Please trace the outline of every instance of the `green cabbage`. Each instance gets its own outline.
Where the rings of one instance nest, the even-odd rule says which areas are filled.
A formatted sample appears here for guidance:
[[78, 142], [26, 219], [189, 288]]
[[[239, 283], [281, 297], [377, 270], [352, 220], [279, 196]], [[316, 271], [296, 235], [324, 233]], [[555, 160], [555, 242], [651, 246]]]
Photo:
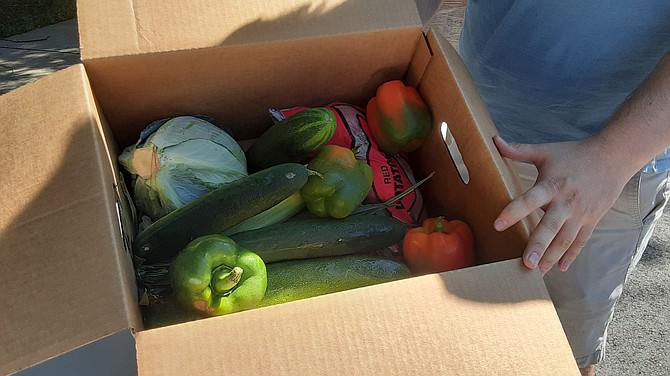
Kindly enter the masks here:
[[138, 142], [126, 148], [118, 159], [121, 165], [131, 174], [135, 204], [142, 213], [155, 220], [217, 188], [248, 175], [245, 155], [238, 143], [225, 131], [212, 123], [209, 118], [190, 116], [182, 116], [174, 118], [159, 120], [152, 123], [141, 133]]

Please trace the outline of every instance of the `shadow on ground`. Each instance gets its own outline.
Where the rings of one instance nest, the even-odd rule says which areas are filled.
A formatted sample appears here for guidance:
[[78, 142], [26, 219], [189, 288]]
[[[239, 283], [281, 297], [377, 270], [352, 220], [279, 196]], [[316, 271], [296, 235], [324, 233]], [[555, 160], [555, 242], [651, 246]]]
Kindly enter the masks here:
[[76, 19], [74, 19], [12, 37], [8, 37], [0, 40], [0, 95], [17, 87], [28, 83], [40, 77], [80, 62], [79, 47]]

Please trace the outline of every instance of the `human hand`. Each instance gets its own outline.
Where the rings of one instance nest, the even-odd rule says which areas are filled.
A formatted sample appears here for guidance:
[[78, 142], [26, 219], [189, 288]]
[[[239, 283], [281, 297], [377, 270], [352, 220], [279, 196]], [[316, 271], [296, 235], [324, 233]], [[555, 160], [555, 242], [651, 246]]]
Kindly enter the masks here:
[[529, 268], [539, 267], [543, 276], [557, 263], [560, 270], [566, 271], [577, 256], [591, 235], [598, 222], [613, 205], [630, 176], [626, 176], [626, 170], [612, 165], [612, 158], [600, 145], [589, 139], [578, 141], [541, 144], [518, 144], [508, 143], [496, 135], [494, 141], [501, 155], [514, 160], [531, 162], [538, 168], [538, 177], [533, 187], [520, 196], [511, 201], [501, 212], [493, 224], [497, 231], [502, 231], [539, 209], [545, 212], [537, 226], [532, 233], [523, 255], [523, 262]]

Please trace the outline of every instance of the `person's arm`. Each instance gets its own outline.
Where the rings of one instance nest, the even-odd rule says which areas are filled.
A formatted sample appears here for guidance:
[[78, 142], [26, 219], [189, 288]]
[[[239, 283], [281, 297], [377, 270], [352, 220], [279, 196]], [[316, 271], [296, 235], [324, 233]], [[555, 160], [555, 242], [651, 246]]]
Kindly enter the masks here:
[[530, 145], [507, 143], [497, 136], [494, 141], [502, 156], [516, 160], [531, 161], [538, 168], [538, 178], [534, 186], [525, 193], [511, 201], [500, 213], [494, 224], [495, 230], [502, 231], [539, 208], [543, 209], [545, 213], [530, 238], [523, 255], [524, 264], [531, 269], [539, 267], [543, 275], [557, 263], [560, 270], [567, 270], [591, 235], [596, 225], [614, 203], [629, 179], [646, 164], [670, 145], [670, 51], [661, 60], [649, 76], [618, 109], [601, 131], [586, 139], [579, 141]]

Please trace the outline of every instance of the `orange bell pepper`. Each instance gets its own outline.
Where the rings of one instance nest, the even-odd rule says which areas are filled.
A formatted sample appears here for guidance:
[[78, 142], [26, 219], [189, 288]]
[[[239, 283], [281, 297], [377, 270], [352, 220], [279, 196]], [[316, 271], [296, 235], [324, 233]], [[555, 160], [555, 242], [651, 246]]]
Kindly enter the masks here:
[[449, 221], [442, 217], [424, 219], [422, 226], [408, 230], [403, 239], [403, 255], [405, 262], [414, 274], [420, 274], [437, 273], [471, 266], [475, 264], [474, 245], [473, 235], [470, 228], [465, 222], [458, 220]]
[[371, 135], [380, 150], [390, 155], [394, 155], [403, 152], [410, 152], [419, 148], [432, 129], [432, 117], [428, 107], [414, 87], [406, 86], [402, 81], [394, 80], [383, 83], [378, 88], [376, 94], [367, 104], [366, 113], [367, 120]]

